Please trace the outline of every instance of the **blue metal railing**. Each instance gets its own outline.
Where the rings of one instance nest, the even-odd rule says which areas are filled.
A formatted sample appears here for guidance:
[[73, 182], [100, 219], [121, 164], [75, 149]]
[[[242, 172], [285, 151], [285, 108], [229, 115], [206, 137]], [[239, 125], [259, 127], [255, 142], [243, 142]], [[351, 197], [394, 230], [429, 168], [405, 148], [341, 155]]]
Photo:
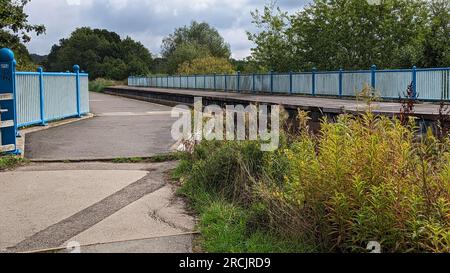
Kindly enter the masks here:
[[270, 72], [266, 74], [257, 73], [253, 74], [243, 74], [239, 72], [235, 74], [187, 75], [138, 77], [132, 76], [128, 78], [128, 86], [164, 88], [194, 89], [233, 92], [244, 92], [301, 95], [347, 97], [355, 97], [367, 85], [371, 86], [378, 91], [382, 98], [391, 99], [397, 99], [404, 96], [408, 86], [412, 84], [416, 99], [433, 101], [442, 100], [450, 100], [450, 68], [422, 68], [378, 70], [374, 64], [369, 70], [347, 71], [342, 69], [335, 71], [318, 71], [314, 69], [310, 72], [301, 72], [279, 73]]
[[61, 119], [80, 116], [89, 112], [88, 74], [79, 72], [79, 68], [75, 66], [75, 73], [63, 73], [45, 72], [40, 68], [35, 72], [15, 72], [15, 80], [17, 116], [17, 126], [22, 127], [39, 124], [44, 125], [53, 120]]

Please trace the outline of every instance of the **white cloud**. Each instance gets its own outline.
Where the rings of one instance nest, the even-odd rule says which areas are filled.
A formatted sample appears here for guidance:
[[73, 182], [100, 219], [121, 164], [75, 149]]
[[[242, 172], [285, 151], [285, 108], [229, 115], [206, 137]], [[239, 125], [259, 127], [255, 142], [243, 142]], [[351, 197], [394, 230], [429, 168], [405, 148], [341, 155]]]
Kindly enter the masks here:
[[[26, 12], [30, 15], [29, 19], [32, 24], [44, 24], [47, 28], [47, 33], [38, 37], [34, 37], [28, 46], [31, 53], [48, 54], [53, 44], [57, 43], [62, 38], [67, 38], [76, 27], [87, 26], [97, 28], [105, 28], [118, 33], [123, 36], [129, 36], [140, 41], [155, 54], [159, 53], [162, 39], [176, 28], [190, 23], [192, 20], [205, 21], [217, 28], [231, 46], [234, 58], [243, 58], [249, 55], [252, 44], [247, 38], [245, 31], [254, 29], [251, 23], [250, 11], [264, 6], [265, 0], [133, 0], [32, 0], [26, 7]], [[311, 0], [278, 0], [278, 4], [285, 10], [291, 10], [300, 9], [302, 5]]]

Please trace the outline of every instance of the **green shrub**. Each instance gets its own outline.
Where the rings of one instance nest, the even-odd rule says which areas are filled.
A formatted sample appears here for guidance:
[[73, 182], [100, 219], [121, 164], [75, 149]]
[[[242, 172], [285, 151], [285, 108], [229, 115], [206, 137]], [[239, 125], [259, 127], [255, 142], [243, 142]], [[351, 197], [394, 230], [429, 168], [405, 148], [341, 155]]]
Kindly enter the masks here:
[[16, 156], [12, 156], [6, 155], [4, 156], [0, 155], [0, 171], [11, 169], [19, 165], [24, 163], [24, 160], [21, 158]]
[[106, 79], [100, 78], [96, 78], [98, 79], [89, 82], [89, 89], [90, 91], [99, 92], [103, 92], [103, 91], [106, 87], [118, 85], [123, 84], [120, 82]]
[[301, 238], [308, 244], [318, 246], [323, 251], [334, 251], [343, 252], [362, 251], [370, 241], [379, 241], [386, 252], [450, 252], [450, 156], [448, 140], [444, 143], [438, 141], [430, 132], [418, 140], [413, 126], [402, 126], [398, 120], [393, 120], [368, 113], [361, 117], [340, 116], [335, 124], [324, 121], [319, 138], [305, 133], [298, 138], [274, 160], [279, 161], [288, 158], [289, 163], [283, 183], [268, 179], [260, 181], [254, 189], [266, 205], [272, 228], [293, 237]]
[[[259, 152], [259, 143], [250, 141], [238, 142], [203, 142], [195, 147], [194, 152], [183, 159], [178, 174], [185, 177], [182, 193], [189, 197], [200, 214], [210, 218], [202, 218], [202, 224], [220, 221], [218, 213], [211, 213], [211, 204], [220, 199], [245, 212], [233, 214], [233, 227], [240, 230], [244, 228], [247, 235], [242, 238], [226, 238], [232, 242], [247, 241], [257, 232], [266, 236], [296, 242], [322, 252], [363, 252], [370, 241], [380, 241], [384, 252], [450, 252], [450, 139], [437, 140], [431, 132], [419, 136], [412, 120], [406, 127], [399, 120], [373, 115], [370, 111], [362, 116], [341, 115], [335, 122], [323, 121], [320, 133], [314, 136], [304, 129], [299, 134], [283, 138], [281, 149], [270, 153]], [[205, 243], [221, 241], [206, 229], [216, 225], [202, 225]], [[234, 251], [235, 244], [229, 242], [222, 245], [221, 251]], [[306, 122], [300, 121], [301, 126], [305, 127]], [[246, 227], [240, 226], [242, 219]], [[306, 115], [302, 112], [301, 116], [304, 120]], [[236, 232], [231, 229], [222, 232]], [[228, 209], [221, 208], [222, 213]]]
[[262, 161], [264, 156], [260, 149], [260, 145], [257, 141], [229, 142], [221, 142], [217, 141], [209, 142], [205, 141], [196, 147], [194, 153], [187, 161], [192, 162], [190, 166], [184, 166], [191, 170], [189, 178], [192, 184], [197, 184], [206, 189], [206, 191], [215, 193], [230, 201], [237, 202], [246, 201], [250, 198], [248, 189], [254, 180], [262, 170]]

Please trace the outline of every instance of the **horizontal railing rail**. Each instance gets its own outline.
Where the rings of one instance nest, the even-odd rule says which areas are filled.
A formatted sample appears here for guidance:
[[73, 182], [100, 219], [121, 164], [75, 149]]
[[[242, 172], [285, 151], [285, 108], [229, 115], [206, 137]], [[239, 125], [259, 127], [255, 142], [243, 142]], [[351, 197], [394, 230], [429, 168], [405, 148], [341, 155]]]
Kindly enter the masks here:
[[60, 72], [45, 72], [40, 68], [35, 72], [15, 72], [15, 81], [17, 116], [17, 127], [24, 127], [37, 124], [44, 125], [51, 121], [73, 117], [80, 117], [81, 115], [89, 113], [89, 91], [88, 93], [89, 75], [86, 73], [79, 73], [79, 66], [74, 66], [74, 72], [58, 73]]
[[412, 85], [414, 98], [427, 101], [450, 100], [450, 67], [444, 68], [428, 68], [394, 69], [378, 70], [374, 64], [369, 70], [363, 70], [347, 71], [342, 69], [334, 71], [318, 71], [314, 69], [309, 72], [262, 73], [246, 74], [241, 73], [231, 74], [187, 75], [163, 76], [150, 76], [146, 77], [130, 76], [128, 80], [128, 86], [164, 88], [193, 89], [232, 92], [243, 92], [300, 95], [347, 97], [356, 97], [361, 90], [367, 85], [373, 87], [383, 99], [398, 99], [405, 96], [408, 86]]

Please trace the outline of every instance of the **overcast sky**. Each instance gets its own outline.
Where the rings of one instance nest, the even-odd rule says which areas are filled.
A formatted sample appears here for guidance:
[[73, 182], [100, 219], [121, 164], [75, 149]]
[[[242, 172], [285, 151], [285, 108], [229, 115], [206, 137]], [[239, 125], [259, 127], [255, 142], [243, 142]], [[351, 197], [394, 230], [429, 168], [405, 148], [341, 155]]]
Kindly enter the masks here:
[[[254, 30], [251, 21], [250, 11], [263, 8], [267, 0], [33, 0], [26, 7], [26, 11], [29, 15], [29, 21], [34, 24], [44, 24], [47, 28], [46, 34], [32, 39], [28, 46], [30, 52], [43, 55], [49, 53], [52, 45], [58, 42], [61, 38], [68, 37], [76, 27], [87, 26], [94, 28], [104, 28], [119, 33], [122, 37], [129, 36], [143, 43], [155, 55], [160, 53], [161, 42], [164, 37], [173, 32], [176, 27], [187, 25], [193, 20], [205, 21], [214, 26], [231, 46], [233, 57], [239, 59], [249, 56], [252, 45], [247, 39], [246, 30]], [[278, 0], [276, 4], [284, 10], [293, 12], [298, 10], [311, 0]]]

